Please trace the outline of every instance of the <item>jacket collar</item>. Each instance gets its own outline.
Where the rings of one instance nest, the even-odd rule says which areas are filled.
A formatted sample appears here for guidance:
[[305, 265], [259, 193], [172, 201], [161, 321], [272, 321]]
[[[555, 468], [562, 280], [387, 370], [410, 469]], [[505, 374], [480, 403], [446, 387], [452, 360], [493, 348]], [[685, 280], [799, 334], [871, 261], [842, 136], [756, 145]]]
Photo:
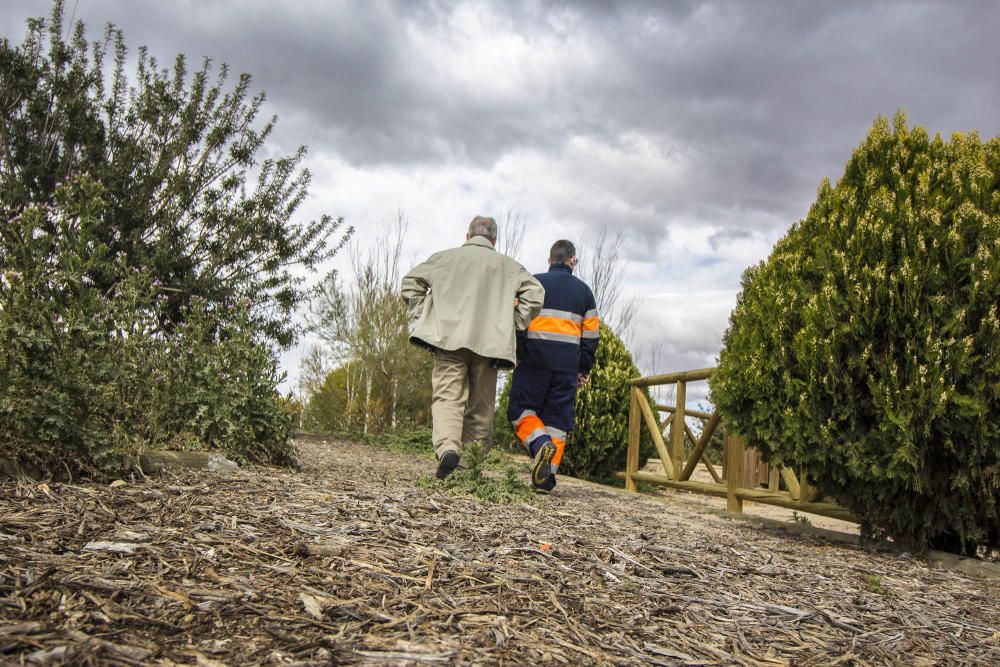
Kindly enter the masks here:
[[462, 246], [466, 246], [473, 245], [483, 247], [493, 250], [495, 250], [494, 245], [486, 237], [480, 236], [475, 236], [466, 241]]
[[549, 272], [557, 271], [560, 272], [564, 272], [572, 274], [572, 269], [568, 266], [564, 264], [557, 264], [549, 266]]

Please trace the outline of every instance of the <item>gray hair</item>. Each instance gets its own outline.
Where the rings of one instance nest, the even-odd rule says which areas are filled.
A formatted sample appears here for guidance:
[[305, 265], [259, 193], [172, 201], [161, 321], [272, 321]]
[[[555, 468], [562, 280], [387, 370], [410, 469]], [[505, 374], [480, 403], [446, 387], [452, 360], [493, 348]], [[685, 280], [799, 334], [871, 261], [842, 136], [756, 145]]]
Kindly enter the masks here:
[[550, 249], [549, 261], [554, 264], [564, 264], [576, 255], [576, 250], [574, 244], [567, 240], [557, 240]]
[[468, 230], [468, 236], [471, 238], [475, 236], [483, 236], [494, 242], [497, 240], [497, 226], [496, 222], [492, 217], [476, 216], [470, 223]]

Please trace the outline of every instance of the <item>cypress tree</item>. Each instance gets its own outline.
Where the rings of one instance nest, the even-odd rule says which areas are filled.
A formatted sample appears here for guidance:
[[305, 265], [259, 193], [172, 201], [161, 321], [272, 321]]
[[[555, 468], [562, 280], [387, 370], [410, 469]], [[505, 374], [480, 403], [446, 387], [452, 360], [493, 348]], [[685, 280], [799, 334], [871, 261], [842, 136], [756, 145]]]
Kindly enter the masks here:
[[990, 549], [1000, 548], [1000, 375], [1000, 319], [1000, 137], [983, 143], [976, 132], [931, 138], [922, 127], [910, 127], [901, 112], [892, 123], [880, 116], [850, 159], [837, 185], [822, 181], [807, 217], [792, 227], [765, 261], [748, 269], [723, 342], [718, 371], [710, 381], [712, 397], [731, 425], [761, 448], [765, 458], [781, 465], [805, 465], [818, 488], [861, 517], [866, 536], [891, 537], [909, 548]]

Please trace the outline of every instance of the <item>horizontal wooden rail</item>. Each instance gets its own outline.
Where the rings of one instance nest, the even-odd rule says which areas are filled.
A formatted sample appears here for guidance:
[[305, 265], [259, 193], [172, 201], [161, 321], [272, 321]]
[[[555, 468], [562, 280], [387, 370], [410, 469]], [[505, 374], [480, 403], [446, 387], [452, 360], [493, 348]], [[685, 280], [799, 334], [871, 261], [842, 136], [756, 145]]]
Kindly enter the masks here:
[[[725, 432], [723, 452], [723, 476], [719, 475], [704, 453], [722, 419], [718, 413], [686, 409], [687, 383], [708, 380], [715, 368], [705, 368], [631, 379], [631, 396], [626, 469], [624, 473], [616, 473], [616, 477], [624, 479], [627, 490], [635, 492], [637, 482], [648, 482], [675, 489], [727, 498], [727, 511], [741, 513], [744, 500], [786, 508], [856, 523], [861, 523], [848, 510], [832, 502], [820, 502], [821, 494], [809, 481], [805, 468], [795, 471], [787, 467], [770, 466], [765, 479], [761, 479], [762, 472], [760, 454], [749, 448], [746, 438], [731, 432]], [[656, 450], [661, 458], [666, 476], [639, 470], [640, 437], [643, 423], [647, 427]], [[642, 387], [676, 384], [674, 406], [657, 404], [648, 398]], [[715, 483], [696, 482], [689, 479], [699, 463], [704, 463]], [[704, 430], [697, 439], [685, 419], [689, 416], [705, 420]], [[656, 412], [670, 412], [663, 425], [658, 423]], [[690, 441], [692, 447], [689, 456], [685, 457], [685, 441]], [[782, 480], [788, 491], [779, 490]], [[669, 425], [669, 436], [662, 430]], [[768, 488], [759, 488], [765, 482]]]
[[[736, 488], [734, 492], [739, 499], [786, 508], [854, 523], [861, 523], [848, 510], [834, 503], [818, 502], [807, 503], [793, 500], [788, 494], [761, 489]], [[726, 485], [687, 481], [676, 481], [663, 475], [639, 471], [631, 474], [634, 480], [702, 494], [723, 497], [727, 497], [727, 489]], [[625, 473], [619, 472], [614, 475], [620, 479], [625, 479]]]
[[705, 368], [644, 377], [637, 378], [630, 381], [633, 387], [644, 387], [682, 382], [690, 382], [706, 380], [711, 376], [715, 369], [713, 368]]
[[[705, 412], [696, 410], [686, 409], [684, 411], [685, 416], [692, 416], [703, 420], [707, 420], [711, 418], [713, 413]], [[658, 404], [656, 407], [660, 411], [673, 413], [677, 410], [676, 406], [671, 406]]]

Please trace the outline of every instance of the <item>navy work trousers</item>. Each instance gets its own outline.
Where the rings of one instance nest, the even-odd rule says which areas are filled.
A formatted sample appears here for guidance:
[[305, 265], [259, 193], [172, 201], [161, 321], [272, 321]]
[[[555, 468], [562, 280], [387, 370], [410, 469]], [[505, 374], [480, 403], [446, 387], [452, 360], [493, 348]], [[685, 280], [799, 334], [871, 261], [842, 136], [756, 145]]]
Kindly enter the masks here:
[[574, 408], [578, 382], [577, 374], [557, 372], [521, 364], [513, 372], [510, 389], [507, 418], [513, 425], [518, 436], [531, 456], [535, 455], [542, 443], [551, 440], [557, 449], [552, 459], [552, 474], [556, 473], [564, 451], [567, 434], [574, 428]]

